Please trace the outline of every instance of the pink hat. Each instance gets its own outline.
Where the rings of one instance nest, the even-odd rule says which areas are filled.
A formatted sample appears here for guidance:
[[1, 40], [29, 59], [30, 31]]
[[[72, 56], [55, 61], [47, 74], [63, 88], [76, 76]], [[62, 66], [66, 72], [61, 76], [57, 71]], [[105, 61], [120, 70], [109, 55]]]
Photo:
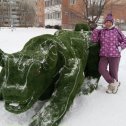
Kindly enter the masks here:
[[104, 23], [107, 21], [111, 21], [113, 24], [114, 21], [112, 15], [112, 13], [108, 13], [110, 14], [107, 14], [106, 19], [105, 17]]

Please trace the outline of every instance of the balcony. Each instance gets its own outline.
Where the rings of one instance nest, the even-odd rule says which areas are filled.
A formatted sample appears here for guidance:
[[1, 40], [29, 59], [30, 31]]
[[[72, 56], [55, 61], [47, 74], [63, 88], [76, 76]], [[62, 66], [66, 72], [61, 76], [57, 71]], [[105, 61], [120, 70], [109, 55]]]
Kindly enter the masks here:
[[54, 11], [61, 11], [61, 4], [59, 5], [57, 5], [49, 7], [45, 7], [45, 13], [51, 12]]

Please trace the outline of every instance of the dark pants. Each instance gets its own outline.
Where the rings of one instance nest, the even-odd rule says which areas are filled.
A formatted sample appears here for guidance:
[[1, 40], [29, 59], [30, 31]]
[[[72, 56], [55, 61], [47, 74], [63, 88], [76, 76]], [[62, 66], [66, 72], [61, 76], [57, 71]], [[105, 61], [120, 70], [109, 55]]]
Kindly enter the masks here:
[[[118, 71], [120, 59], [120, 57], [100, 57], [99, 66], [99, 72], [104, 78], [108, 83], [114, 83], [114, 79], [118, 81]], [[107, 70], [107, 66], [109, 65], [109, 70]]]

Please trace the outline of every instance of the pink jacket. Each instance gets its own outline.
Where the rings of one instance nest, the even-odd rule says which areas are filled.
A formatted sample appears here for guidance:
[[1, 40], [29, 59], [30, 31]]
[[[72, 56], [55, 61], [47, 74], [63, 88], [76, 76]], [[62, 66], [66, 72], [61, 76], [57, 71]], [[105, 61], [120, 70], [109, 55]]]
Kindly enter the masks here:
[[122, 32], [118, 29], [114, 27], [110, 28], [112, 29], [107, 29], [105, 28], [100, 30], [96, 29], [94, 29], [91, 36], [91, 40], [94, 42], [99, 42], [100, 44], [100, 56], [113, 57], [119, 57], [121, 56], [118, 47], [122, 47], [120, 48], [122, 49], [126, 48], [126, 38]]

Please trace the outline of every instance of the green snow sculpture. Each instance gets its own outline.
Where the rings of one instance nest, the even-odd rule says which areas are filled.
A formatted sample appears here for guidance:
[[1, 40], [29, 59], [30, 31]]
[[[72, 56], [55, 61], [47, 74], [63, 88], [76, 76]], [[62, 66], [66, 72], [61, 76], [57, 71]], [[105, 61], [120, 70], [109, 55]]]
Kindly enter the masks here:
[[[70, 107], [75, 97], [80, 91], [82, 86], [83, 88], [82, 90], [84, 94], [92, 91], [97, 83], [100, 76], [97, 70], [97, 66], [99, 58], [98, 53], [99, 48], [98, 45], [89, 43], [89, 35], [86, 33], [75, 32], [69, 31], [60, 31], [55, 33], [55, 35], [48, 35], [50, 34], [43, 35], [33, 38], [25, 44], [24, 48], [20, 51], [16, 53], [11, 54], [7, 54], [0, 50], [0, 65], [2, 68], [0, 75], [0, 98], [5, 101], [5, 106], [6, 110], [17, 114], [25, 111], [32, 107], [33, 105], [38, 99], [43, 100], [48, 99], [48, 100], [37, 114], [34, 116], [30, 126], [58, 126], [58, 124]], [[84, 81], [84, 75], [88, 79], [88, 83], [84, 83], [83, 87], [82, 85]], [[97, 82], [94, 84], [90, 81], [92, 78], [96, 78]]]

